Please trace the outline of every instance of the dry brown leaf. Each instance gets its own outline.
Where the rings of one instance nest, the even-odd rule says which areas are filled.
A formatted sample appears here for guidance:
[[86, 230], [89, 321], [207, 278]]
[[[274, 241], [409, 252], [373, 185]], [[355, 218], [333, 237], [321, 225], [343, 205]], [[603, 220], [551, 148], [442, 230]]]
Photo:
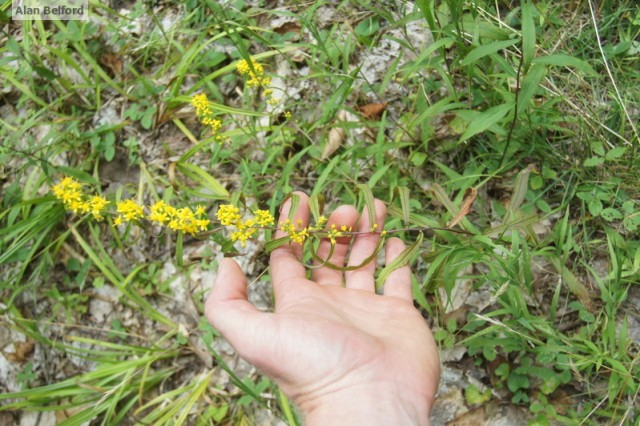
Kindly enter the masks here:
[[112, 77], [115, 77], [121, 74], [123, 65], [123, 61], [121, 60], [119, 55], [112, 53], [103, 53], [99, 58], [100, 64], [109, 70]]
[[341, 145], [345, 139], [346, 133], [344, 129], [336, 127], [331, 129], [328, 136], [327, 143], [321, 156], [321, 160], [325, 160], [329, 158]]
[[477, 189], [472, 187], [466, 190], [464, 196], [459, 212], [456, 215], [452, 220], [448, 226], [449, 229], [453, 228], [457, 224], [468, 214], [473, 203], [477, 195]]
[[33, 351], [35, 346], [33, 341], [29, 341], [23, 342], [17, 341], [13, 343], [14, 349], [15, 347], [15, 352], [3, 352], [4, 357], [9, 361], [15, 363], [22, 363], [26, 361], [26, 360]]
[[301, 26], [296, 22], [285, 22], [285, 23], [278, 27], [273, 30], [275, 32], [281, 35], [292, 32], [295, 33], [299, 33], [301, 29]]
[[484, 406], [479, 407], [471, 410], [458, 416], [454, 419], [447, 422], [446, 425], [449, 426], [471, 426], [482, 425], [486, 423], [486, 414]]
[[368, 104], [357, 107], [357, 110], [361, 112], [366, 119], [379, 120], [386, 109], [389, 103], [385, 102], [383, 103], [376, 103]]

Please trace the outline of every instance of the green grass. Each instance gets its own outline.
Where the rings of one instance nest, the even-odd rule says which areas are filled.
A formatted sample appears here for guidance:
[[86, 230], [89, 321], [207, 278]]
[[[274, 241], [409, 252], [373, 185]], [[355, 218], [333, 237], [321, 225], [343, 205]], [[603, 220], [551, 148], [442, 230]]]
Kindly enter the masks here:
[[[412, 11], [404, 2], [341, 2], [288, 3], [286, 10], [272, 10], [238, 1], [222, 7], [218, 2], [135, 3], [125, 12], [92, 1], [90, 22], [9, 22], [0, 33], [0, 141], [0, 275], [1, 325], [35, 343], [38, 349], [14, 365], [22, 389], [3, 389], [0, 408], [18, 415], [22, 410], [66, 412], [64, 423], [253, 424], [267, 412], [291, 424], [301, 421], [274, 385], [258, 375], [238, 376], [214, 343], [216, 332], [200, 320], [204, 287], [191, 287], [193, 317], [166, 314], [178, 293], [171, 280], [217, 269], [216, 253], [248, 252], [215, 225], [198, 239], [144, 226], [115, 227], [111, 217], [102, 222], [66, 213], [48, 190], [65, 174], [113, 200], [133, 198], [148, 205], [160, 199], [181, 206], [205, 205], [211, 219], [221, 202], [274, 212], [292, 190], [305, 190], [327, 211], [345, 202], [365, 208], [371, 195], [386, 201], [390, 215], [386, 228], [412, 245], [415, 301], [430, 320], [441, 349], [462, 345], [475, 368], [486, 373], [490, 398], [526, 407], [534, 424], [631, 424], [638, 421], [640, 381], [637, 344], [629, 328], [638, 311], [628, 299], [640, 281], [640, 173], [638, 125], [640, 90], [640, 12], [633, 2], [554, 2], [420, 1]], [[256, 89], [246, 88], [234, 65], [250, 57], [262, 64], [274, 83], [282, 76], [286, 90], [273, 90], [280, 103], [269, 107]], [[197, 121], [189, 98], [205, 92], [229, 142], [221, 144]], [[113, 317], [98, 324], [89, 314], [91, 301], [105, 284], [118, 290]], [[492, 295], [483, 308], [455, 305], [450, 298], [464, 281]], [[394, 48], [399, 46], [371, 81], [366, 56]], [[69, 356], [85, 357], [90, 366], [44, 374]], [[357, 109], [364, 104], [389, 103], [380, 117], [366, 117]], [[414, 33], [419, 28], [431, 28], [432, 44], [421, 46]], [[268, 254], [259, 250], [253, 276], [264, 273]], [[54, 364], [42, 367], [38, 352], [50, 350]], [[476, 196], [467, 215], [458, 214], [471, 192]], [[166, 262], [178, 268], [172, 277], [161, 276]], [[486, 402], [486, 397], [468, 397], [469, 404]], [[234, 387], [218, 385], [225, 373]], [[339, 134], [331, 153], [325, 147]]]

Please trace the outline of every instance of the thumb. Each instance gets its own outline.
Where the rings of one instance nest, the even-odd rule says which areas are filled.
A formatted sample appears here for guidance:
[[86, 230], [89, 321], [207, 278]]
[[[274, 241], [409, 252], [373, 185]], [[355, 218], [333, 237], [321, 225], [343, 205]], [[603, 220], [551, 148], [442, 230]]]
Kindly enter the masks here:
[[251, 355], [242, 353], [251, 352], [251, 343], [254, 339], [255, 332], [259, 327], [262, 318], [266, 315], [253, 306], [247, 299], [247, 279], [236, 262], [225, 257], [220, 264], [217, 277], [213, 288], [205, 303], [205, 315], [210, 324], [219, 331], [232, 346], [242, 355]]

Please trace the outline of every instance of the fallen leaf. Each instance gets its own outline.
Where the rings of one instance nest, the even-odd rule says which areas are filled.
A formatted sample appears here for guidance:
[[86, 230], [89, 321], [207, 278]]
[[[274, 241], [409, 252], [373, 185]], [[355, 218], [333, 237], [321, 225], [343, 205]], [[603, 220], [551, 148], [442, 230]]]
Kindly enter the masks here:
[[321, 156], [321, 160], [325, 160], [329, 158], [341, 145], [345, 139], [346, 133], [344, 129], [336, 127], [331, 129], [328, 136], [327, 143]]
[[301, 29], [301, 27], [298, 23], [294, 22], [286, 22], [280, 26], [276, 28], [274, 28], [274, 32], [275, 32], [281, 35], [288, 33], [299, 33]]
[[35, 346], [33, 341], [29, 341], [23, 342], [18, 341], [13, 343], [15, 350], [14, 352], [3, 352], [4, 357], [11, 362], [18, 363], [22, 363], [26, 361], [26, 360], [33, 351]]
[[121, 74], [122, 71], [123, 61], [121, 60], [119, 55], [112, 53], [105, 53], [100, 56], [99, 60], [100, 64], [107, 68], [111, 72], [111, 76], [115, 77]]
[[477, 195], [477, 189], [472, 187], [466, 190], [459, 212], [456, 215], [452, 220], [448, 226], [449, 229], [453, 228], [457, 224], [468, 214], [473, 203]]
[[485, 424], [486, 414], [484, 406], [479, 407], [468, 411], [445, 423], [448, 426], [472, 426]]
[[357, 107], [357, 110], [361, 112], [366, 119], [379, 120], [386, 109], [389, 103], [385, 102], [383, 103], [376, 103], [368, 104]]

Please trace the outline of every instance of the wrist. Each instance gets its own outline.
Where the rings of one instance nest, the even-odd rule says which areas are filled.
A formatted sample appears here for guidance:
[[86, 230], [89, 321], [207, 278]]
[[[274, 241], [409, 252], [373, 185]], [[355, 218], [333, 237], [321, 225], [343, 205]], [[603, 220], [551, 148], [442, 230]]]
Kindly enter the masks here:
[[421, 393], [416, 393], [408, 389], [402, 389], [394, 383], [390, 386], [383, 384], [369, 384], [341, 390], [315, 398], [300, 401], [299, 407], [304, 417], [304, 422], [306, 426], [327, 425], [365, 425], [369, 426], [397, 424], [408, 425], [430, 425], [429, 416], [434, 396]]

